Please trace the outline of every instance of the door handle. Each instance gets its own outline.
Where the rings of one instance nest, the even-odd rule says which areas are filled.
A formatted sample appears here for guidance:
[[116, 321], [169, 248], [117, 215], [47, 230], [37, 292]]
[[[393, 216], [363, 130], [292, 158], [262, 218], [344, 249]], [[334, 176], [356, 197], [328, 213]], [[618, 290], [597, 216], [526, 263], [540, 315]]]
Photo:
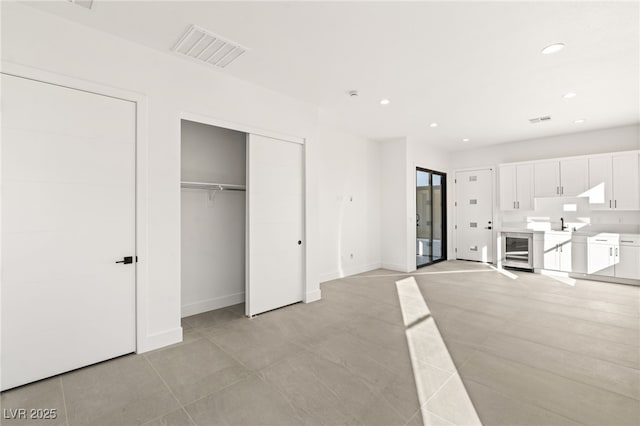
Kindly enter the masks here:
[[613, 249], [614, 248], [610, 247], [610, 256], [614, 255], [613, 254]]
[[619, 257], [618, 250], [617, 246], [615, 249], [615, 257]]
[[613, 201], [609, 200], [610, 208], [612, 208], [612, 202]]
[[[123, 260], [119, 261], [114, 262], [116, 263], [129, 264], [133, 263], [133, 256], [127, 256], [123, 257]], [[136, 263], [138, 259], [136, 255]]]
[[560, 188], [558, 185], [556, 188], [556, 192], [559, 196], [560, 192]]
[[617, 200], [614, 200], [614, 208], [617, 208]]
[[493, 228], [491, 226], [488, 226], [484, 228], [487, 229], [491, 230]]
[[303, 244], [302, 243], [301, 239], [300, 241], [299, 239], [297, 243], [299, 244], [297, 245], [299, 245]]

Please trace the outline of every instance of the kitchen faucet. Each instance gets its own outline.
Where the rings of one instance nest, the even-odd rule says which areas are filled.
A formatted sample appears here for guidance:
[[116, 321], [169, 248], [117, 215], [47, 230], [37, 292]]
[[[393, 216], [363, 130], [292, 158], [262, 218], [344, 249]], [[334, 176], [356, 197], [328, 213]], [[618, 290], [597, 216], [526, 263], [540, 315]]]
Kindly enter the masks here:
[[568, 227], [569, 226], [565, 226], [564, 222], [564, 218], [561, 217], [560, 219], [561, 221], [561, 230], [563, 231], [567, 229]]

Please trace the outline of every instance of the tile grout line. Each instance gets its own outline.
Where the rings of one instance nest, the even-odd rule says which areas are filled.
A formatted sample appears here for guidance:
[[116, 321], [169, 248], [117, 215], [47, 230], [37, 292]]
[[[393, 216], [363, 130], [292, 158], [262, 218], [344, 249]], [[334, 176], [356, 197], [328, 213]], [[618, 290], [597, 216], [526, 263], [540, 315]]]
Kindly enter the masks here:
[[519, 361], [504, 357], [492, 352], [487, 351], [486, 348], [481, 347], [476, 350], [481, 352], [486, 355], [492, 356], [500, 359], [527, 367], [532, 369], [537, 370], [559, 377], [563, 378], [563, 379], [605, 392], [617, 395], [621, 397], [637, 401], [640, 401], [640, 399], [626, 395], [620, 393], [612, 390], [603, 388], [597, 385], [590, 384], [574, 378], [568, 377], [560, 373], [558, 373], [542, 368], [530, 365], [524, 362]]
[[[612, 327], [619, 329], [638, 332], [636, 330], [631, 328], [623, 327], [616, 325], [574, 317], [570, 317], [559, 313], [550, 313], [553, 315], [560, 316], [569, 320], [574, 320], [583, 321], [588, 323], [606, 327]], [[474, 314], [478, 314], [504, 320], [504, 318], [499, 316], [481, 311], [468, 309], [468, 308], [437, 300], [431, 300], [435, 303], [452, 307], [456, 309]], [[599, 338], [597, 339], [600, 340], [627, 346], [635, 346], [635, 345]], [[563, 330], [572, 334], [588, 337], [594, 337], [589, 334], [577, 333], [573, 331]], [[528, 323], [516, 320], [517, 324], [528, 325]], [[543, 314], [549, 312], [534, 310], [534, 313], [539, 314], [541, 311]], [[502, 304], [497, 304], [502, 306], [509, 307], [508, 305]], [[513, 317], [517, 318], [518, 314], [514, 314]]]
[[66, 426], [70, 426], [69, 420], [68, 409], [67, 410], [66, 396], [64, 391], [64, 387], [62, 379], [62, 375], [60, 375], [59, 378], [61, 391], [63, 399], [63, 404], [65, 412], [66, 422]]
[[[146, 354], [142, 354], [143, 357], [165, 386], [171, 395], [176, 401], [180, 407], [185, 413], [189, 419], [193, 424], [197, 426], [196, 422], [186, 410], [184, 406], [177, 397], [164, 379], [160, 374], [155, 367], [148, 358]], [[170, 411], [158, 417], [159, 418], [172, 412]]]
[[[492, 303], [508, 307], [514, 306], [506, 301], [498, 302], [491, 300], [491, 296], [499, 296], [512, 299], [521, 300], [523, 299], [553, 307], [578, 309], [580, 310], [608, 315], [612, 315], [629, 319], [637, 319], [637, 315], [621, 314], [604, 310], [591, 308], [582, 306], [577, 306], [568, 304], [556, 303], [528, 296], [526, 291], [522, 294], [515, 294], [506, 292], [494, 291], [477, 287], [472, 290], [481, 294], [474, 296], [472, 292], [468, 297], [485, 301], [489, 299]], [[551, 314], [562, 316], [573, 319], [580, 319], [584, 321], [594, 322], [604, 324], [606, 324], [600, 321], [594, 321], [574, 316], [568, 316], [561, 313], [553, 312]], [[454, 291], [470, 290], [459, 284], [452, 283]], [[443, 290], [443, 287], [432, 287], [437, 290]], [[541, 294], [556, 295], [550, 292]], [[615, 325], [611, 325], [620, 328], [627, 328]], [[536, 309], [538, 311], [547, 312], [547, 311]], [[486, 297], [480, 297], [484, 295]]]
[[519, 401], [495, 388], [488, 384], [469, 378], [468, 380], [477, 384], [488, 388], [499, 395], [522, 404], [534, 407], [543, 411], [548, 412], [563, 418], [571, 421], [580, 425], [587, 426], [586, 424], [576, 419], [567, 416], [563, 414], [549, 408], [545, 406], [539, 405], [536, 401], [526, 400], [521, 399]]
[[[522, 294], [515, 294], [507, 292], [503, 292], [480, 287], [473, 289], [476, 291], [484, 294], [499, 295], [505, 297], [514, 298], [518, 299], [523, 298], [529, 300], [554, 306], [587, 310], [601, 313], [627, 317], [637, 318], [640, 316], [640, 312], [629, 314], [619, 313], [601, 309], [596, 309], [579, 305], [554, 302], [530, 296], [530, 293], [543, 296], [548, 295], [555, 296], [559, 294], [550, 291], [546, 292], [537, 291], [537, 292], [528, 291], [528, 288], [522, 289]], [[558, 295], [560, 296], [578, 301], [593, 301], [589, 299], [563, 294]], [[628, 308], [630, 305], [607, 301], [603, 301], [603, 303], [608, 303], [612, 305]], [[465, 288], [459, 284], [453, 283], [455, 289], [460, 289]], [[504, 306], [509, 306], [509, 304], [505, 302]]]

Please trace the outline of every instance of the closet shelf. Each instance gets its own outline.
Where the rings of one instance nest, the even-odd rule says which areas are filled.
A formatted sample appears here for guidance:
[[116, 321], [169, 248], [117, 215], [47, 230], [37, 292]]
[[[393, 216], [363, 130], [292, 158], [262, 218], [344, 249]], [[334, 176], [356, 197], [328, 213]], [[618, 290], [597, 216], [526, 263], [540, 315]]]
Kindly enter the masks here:
[[226, 191], [228, 190], [233, 191], [246, 191], [246, 185], [227, 184], [221, 183], [201, 182], [197, 182], [181, 181], [181, 188], [185, 188], [198, 189]]

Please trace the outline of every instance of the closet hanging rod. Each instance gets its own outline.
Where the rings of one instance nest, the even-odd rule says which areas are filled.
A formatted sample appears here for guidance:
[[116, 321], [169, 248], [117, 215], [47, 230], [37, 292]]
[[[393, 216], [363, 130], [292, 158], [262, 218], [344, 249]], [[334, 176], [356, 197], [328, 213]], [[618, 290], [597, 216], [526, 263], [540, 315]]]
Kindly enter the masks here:
[[201, 182], [197, 182], [181, 181], [181, 188], [202, 189], [210, 190], [227, 191], [227, 190], [234, 191], [246, 191], [246, 185], [226, 184], [221, 183]]

